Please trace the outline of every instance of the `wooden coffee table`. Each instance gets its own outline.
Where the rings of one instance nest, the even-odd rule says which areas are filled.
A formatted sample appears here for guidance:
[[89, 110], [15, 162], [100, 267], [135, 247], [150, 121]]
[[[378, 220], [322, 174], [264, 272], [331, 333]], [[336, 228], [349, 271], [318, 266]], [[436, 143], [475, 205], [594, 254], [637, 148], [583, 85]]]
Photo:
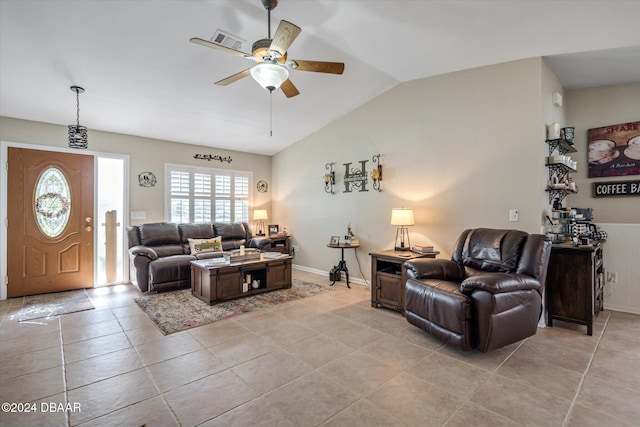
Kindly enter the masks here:
[[211, 305], [231, 299], [292, 287], [291, 256], [284, 255], [277, 258], [269, 259], [262, 257], [257, 260], [227, 264], [207, 260], [191, 261], [191, 287], [192, 295]]

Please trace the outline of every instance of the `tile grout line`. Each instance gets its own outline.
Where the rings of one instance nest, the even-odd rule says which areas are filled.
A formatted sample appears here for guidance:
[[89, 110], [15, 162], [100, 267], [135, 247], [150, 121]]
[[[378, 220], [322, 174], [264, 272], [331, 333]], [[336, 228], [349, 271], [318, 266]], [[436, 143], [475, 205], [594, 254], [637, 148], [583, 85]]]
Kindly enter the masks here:
[[[64, 392], [64, 400], [65, 408], [69, 407], [69, 400], [68, 393], [69, 391], [66, 372], [67, 366], [65, 356], [64, 343], [62, 325], [62, 317], [58, 315], [57, 319], [56, 319], [59, 325], [60, 349], [61, 353], [62, 371], [62, 376]], [[65, 410], [65, 419], [67, 426], [71, 427], [71, 416], [70, 412]]]
[[[527, 342], [529, 338], [528, 338], [521, 341], [517, 347], [493, 370], [489, 371], [489, 375], [486, 380], [475, 389], [464, 402], [462, 402], [454, 412], [444, 421], [442, 425], [444, 426], [456, 416], [464, 407], [466, 405], [471, 402], [472, 398], [477, 394], [480, 389], [492, 379], [493, 379], [501, 367], [510, 360], [521, 347]], [[484, 409], [511, 421], [514, 421], [502, 414], [499, 414], [483, 406]]]
[[611, 317], [610, 313], [606, 320], [603, 328], [598, 337], [595, 348], [592, 352], [586, 367], [582, 375], [579, 383], [564, 420], [562, 425], [564, 427], [568, 425], [568, 421], [572, 413], [578, 397], [591, 366], [597, 350], [598, 350], [601, 340], [605, 332]]

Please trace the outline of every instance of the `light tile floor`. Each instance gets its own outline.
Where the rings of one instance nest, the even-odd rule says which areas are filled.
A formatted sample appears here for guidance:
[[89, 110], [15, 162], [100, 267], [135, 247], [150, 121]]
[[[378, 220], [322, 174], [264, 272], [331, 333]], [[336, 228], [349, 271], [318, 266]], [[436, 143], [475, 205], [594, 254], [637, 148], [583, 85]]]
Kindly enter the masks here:
[[[586, 327], [567, 324], [537, 330], [536, 336], [487, 354], [461, 351], [445, 346], [409, 324], [398, 312], [370, 307], [370, 288], [355, 284], [348, 290], [342, 282], [323, 294], [163, 337], [132, 300], [138, 293], [132, 285], [89, 290], [96, 309], [31, 323], [17, 323], [22, 298], [0, 301], [0, 402], [30, 404], [31, 413], [0, 412], [0, 425], [7, 426], [193, 426], [521, 426], [636, 426], [640, 424], [640, 315], [606, 311], [599, 314], [592, 337], [585, 335]], [[326, 277], [294, 270], [294, 277], [327, 285]]]

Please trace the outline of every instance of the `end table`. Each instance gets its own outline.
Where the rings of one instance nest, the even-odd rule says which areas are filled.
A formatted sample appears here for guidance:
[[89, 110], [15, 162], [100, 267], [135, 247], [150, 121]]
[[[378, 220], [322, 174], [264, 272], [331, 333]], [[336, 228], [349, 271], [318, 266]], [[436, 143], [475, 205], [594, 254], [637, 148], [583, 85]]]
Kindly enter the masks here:
[[407, 275], [404, 263], [409, 260], [417, 258], [435, 258], [439, 253], [438, 251], [421, 254], [409, 251], [386, 250], [384, 251], [370, 253], [371, 259], [371, 305], [376, 308], [383, 307], [390, 308], [399, 311], [404, 312], [405, 304], [405, 284], [407, 280]]
[[333, 283], [330, 285], [335, 285], [337, 275], [341, 271], [345, 272], [346, 278], [346, 282], [347, 288], [350, 288], [349, 281], [349, 273], [344, 256], [344, 249], [352, 248], [356, 251], [359, 245], [344, 244], [333, 245], [329, 244], [326, 246], [332, 248], [337, 248], [341, 249], [341, 259], [337, 265], [332, 270], [334, 273], [333, 279], [334, 277]]
[[273, 244], [272, 248], [270, 250], [275, 252], [279, 252], [283, 254], [290, 254], [290, 235], [271, 235], [267, 236], [272, 240]]

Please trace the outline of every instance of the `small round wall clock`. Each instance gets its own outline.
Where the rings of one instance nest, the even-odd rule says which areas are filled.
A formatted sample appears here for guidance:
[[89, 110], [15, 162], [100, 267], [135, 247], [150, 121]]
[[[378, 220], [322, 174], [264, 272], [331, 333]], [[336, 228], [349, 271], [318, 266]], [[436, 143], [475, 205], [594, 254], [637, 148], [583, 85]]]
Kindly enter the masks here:
[[146, 172], [141, 172], [138, 176], [139, 185], [143, 187], [154, 187], [156, 184], [157, 180], [155, 175], [151, 172], [145, 171]]
[[256, 186], [258, 191], [263, 193], [268, 191], [268, 186], [267, 182], [266, 182], [262, 180], [258, 181]]

